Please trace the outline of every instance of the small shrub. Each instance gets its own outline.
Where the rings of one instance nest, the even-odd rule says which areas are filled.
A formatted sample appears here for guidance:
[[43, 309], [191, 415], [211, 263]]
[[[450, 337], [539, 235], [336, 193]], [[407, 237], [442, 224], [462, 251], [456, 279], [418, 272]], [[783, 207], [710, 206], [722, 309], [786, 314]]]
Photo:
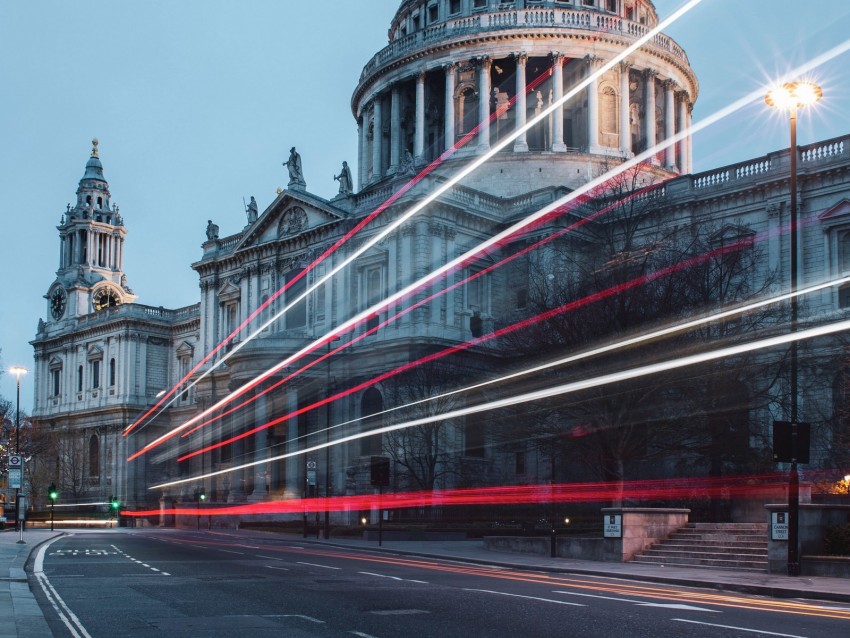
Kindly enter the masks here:
[[850, 523], [846, 524], [827, 527], [824, 536], [824, 552], [828, 555], [850, 556]]

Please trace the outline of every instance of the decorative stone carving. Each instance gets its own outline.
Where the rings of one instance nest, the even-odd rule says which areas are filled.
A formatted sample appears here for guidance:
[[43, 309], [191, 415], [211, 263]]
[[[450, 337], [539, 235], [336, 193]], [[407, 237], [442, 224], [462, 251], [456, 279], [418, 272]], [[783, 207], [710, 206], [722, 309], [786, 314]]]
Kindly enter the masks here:
[[296, 234], [303, 230], [307, 226], [308, 218], [306, 213], [302, 207], [294, 206], [285, 212], [278, 226], [278, 237]]
[[306, 183], [303, 176], [302, 164], [300, 154], [298, 154], [295, 147], [290, 148], [290, 155], [288, 160], [283, 165], [287, 167], [290, 180], [288, 186], [290, 188], [306, 188]]
[[210, 220], [208, 220], [208, 224], [206, 230], [207, 241], [217, 240], [219, 237], [219, 226], [215, 224]]

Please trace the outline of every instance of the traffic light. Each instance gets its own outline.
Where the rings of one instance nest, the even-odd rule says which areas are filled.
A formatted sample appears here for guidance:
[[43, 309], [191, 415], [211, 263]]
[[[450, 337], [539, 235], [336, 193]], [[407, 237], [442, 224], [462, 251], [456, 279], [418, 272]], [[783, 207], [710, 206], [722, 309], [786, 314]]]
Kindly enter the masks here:
[[48, 497], [51, 502], [51, 504], [55, 504], [58, 497], [58, 492], [56, 487], [54, 483], [51, 483], [48, 489]]
[[120, 502], [116, 497], [112, 496], [110, 500], [110, 506], [113, 511], [116, 512], [120, 509]]
[[198, 501], [201, 502], [205, 501], [206, 498], [205, 491], [202, 487], [198, 492]]

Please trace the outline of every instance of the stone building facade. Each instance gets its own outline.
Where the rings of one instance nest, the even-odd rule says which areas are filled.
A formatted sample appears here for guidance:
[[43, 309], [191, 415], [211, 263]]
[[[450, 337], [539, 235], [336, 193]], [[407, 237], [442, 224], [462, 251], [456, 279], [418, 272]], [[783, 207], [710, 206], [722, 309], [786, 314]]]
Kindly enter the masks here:
[[[385, 435], [367, 437], [308, 456], [276, 457], [325, 440], [366, 431], [385, 422], [375, 415], [412, 395], [397, 377], [369, 380], [432, 352], [490, 333], [503, 318], [523, 315], [529, 283], [517, 267], [496, 270], [462, 283], [498, 260], [488, 254], [446, 276], [447, 293], [429, 299], [424, 291], [370, 315], [351, 333], [358, 339], [344, 353], [320, 359], [338, 345], [334, 342], [305, 356], [315, 366], [300, 372], [301, 363], [278, 369], [246, 394], [256, 400], [187, 438], [173, 437], [158, 450], [126, 464], [125, 459], [158, 436], [200, 414], [328, 332], [514, 222], [540, 209], [622, 161], [687, 128], [699, 85], [680, 45], [660, 34], [536, 125], [300, 301], [295, 300], [356, 250], [471, 160], [492, 148], [659, 22], [649, 0], [404, 0], [391, 24], [388, 44], [366, 64], [350, 103], [359, 131], [356, 189], [340, 181], [340, 194], [328, 200], [310, 192], [293, 148], [289, 158], [290, 183], [264, 211], [248, 211], [248, 224], [236, 234], [221, 238], [211, 221], [199, 260], [191, 265], [199, 277], [201, 301], [175, 311], [137, 304], [124, 276], [120, 252], [127, 231], [110, 195], [95, 148], [80, 184], [76, 206], [66, 212], [59, 227], [60, 264], [35, 341], [35, 420], [82, 442], [82, 494], [104, 498], [114, 493], [134, 506], [190, 500], [200, 488], [216, 503], [236, 503], [370, 492], [369, 459], [376, 454], [399, 453], [397, 442]], [[655, 207], [673, 228], [707, 224], [769, 235], [763, 272], [787, 270], [787, 233], [780, 232], [787, 204], [788, 151], [696, 175], [690, 174], [692, 150], [687, 138], [656, 155], [645, 169], [648, 180], [665, 185], [654, 192]], [[849, 140], [844, 138], [800, 148], [802, 232], [803, 284], [847, 272], [850, 263]], [[521, 446], [500, 451], [478, 419], [453, 419], [440, 432], [440, 457], [431, 487], [548, 480], [552, 469]], [[141, 433], [123, 438], [122, 431], [269, 301], [248, 330], [239, 332], [192, 375], [196, 383]], [[452, 361], [468, 378], [483, 374], [506, 355], [494, 343], [482, 342]], [[411, 176], [442, 156], [425, 176], [354, 237], [313, 268], [314, 262], [408, 182]], [[807, 309], [823, 318], [843, 316], [850, 304], [850, 288], [824, 289]], [[829, 412], [837, 353], [822, 357], [824, 382], [811, 400]], [[411, 475], [394, 470], [393, 488], [421, 488]], [[289, 305], [287, 312], [248, 342], [245, 335]], [[342, 399], [306, 411], [312, 403], [353, 387]], [[413, 302], [423, 302], [387, 325], [381, 323]], [[537, 230], [541, 234], [568, 223], [560, 220]], [[231, 440], [274, 419], [274, 426]], [[171, 482], [174, 486], [151, 492], [148, 486]]]

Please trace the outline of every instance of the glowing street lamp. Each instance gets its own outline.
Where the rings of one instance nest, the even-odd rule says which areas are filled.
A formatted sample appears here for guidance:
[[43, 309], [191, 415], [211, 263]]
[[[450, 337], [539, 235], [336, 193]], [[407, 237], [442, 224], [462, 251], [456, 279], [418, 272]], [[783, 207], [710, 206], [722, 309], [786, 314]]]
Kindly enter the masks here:
[[[16, 418], [15, 422], [16, 434], [16, 455], [20, 455], [19, 435], [20, 429], [20, 382], [21, 376], [27, 373], [27, 369], [21, 366], [14, 366], [8, 371], [16, 376]], [[20, 520], [20, 488], [16, 488], [15, 509], [15, 517], [16, 525], [20, 532], [20, 538], [18, 543], [24, 543], [23, 538], [23, 525]], [[21, 468], [21, 477], [23, 480], [23, 468]]]
[[[765, 95], [765, 102], [770, 107], [788, 111], [790, 119], [790, 230], [790, 291], [792, 295], [790, 303], [790, 332], [797, 332], [798, 304], [796, 294], [798, 285], [797, 174], [797, 147], [796, 134], [797, 112], [799, 108], [812, 105], [822, 98], [822, 90], [820, 86], [809, 82], [789, 82], [772, 89]], [[789, 480], [789, 497], [788, 548], [787, 571], [789, 576], [796, 576], [800, 575], [798, 526], [799, 512], [799, 479], [797, 467], [798, 435], [797, 341], [792, 341], [790, 345], [790, 396], [791, 446], [791, 466]]]

